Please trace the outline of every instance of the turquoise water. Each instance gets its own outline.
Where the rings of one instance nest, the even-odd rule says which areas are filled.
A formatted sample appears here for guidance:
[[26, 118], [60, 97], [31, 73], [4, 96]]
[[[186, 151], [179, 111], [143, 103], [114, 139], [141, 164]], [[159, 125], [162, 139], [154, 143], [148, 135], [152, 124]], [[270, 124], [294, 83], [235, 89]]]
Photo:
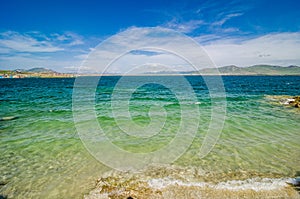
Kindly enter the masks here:
[[[95, 106], [96, 118], [108, 139], [116, 146], [132, 153], [149, 153], [161, 149], [175, 138], [180, 125], [182, 107], [188, 112], [193, 121], [195, 106], [199, 111], [201, 115], [199, 119], [199, 127], [191, 145], [184, 154], [172, 164], [185, 168], [196, 167], [210, 173], [244, 172], [250, 176], [286, 177], [295, 175], [300, 169], [299, 163], [300, 159], [300, 110], [283, 106], [273, 100], [272, 96], [283, 95], [300, 95], [300, 76], [249, 76], [245, 77], [233, 76], [223, 77], [226, 94], [226, 101], [227, 105], [225, 123], [220, 138], [210, 153], [202, 159], [198, 156], [199, 150], [208, 128], [211, 117], [212, 100], [206, 85], [201, 77], [190, 76], [185, 77], [195, 91], [197, 103], [189, 97], [188, 90], [183, 89], [177, 76], [161, 77], [151, 77], [129, 77], [128, 84], [118, 88], [119, 94], [115, 100], [116, 106], [126, 99], [121, 95], [132, 92], [128, 104], [128, 108], [132, 121], [139, 126], [146, 127], [152, 122], [148, 114], [151, 107], [164, 107], [165, 116], [160, 108], [151, 111], [159, 121], [165, 119], [164, 125], [156, 135], [145, 138], [129, 135], [120, 130], [119, 124], [125, 125], [129, 122], [119, 113], [118, 124], [111, 108], [112, 93], [120, 77], [102, 77], [95, 93]], [[110, 169], [96, 160], [85, 148], [78, 135], [74, 123], [72, 111], [72, 98], [74, 79], [70, 78], [63, 79], [0, 79], [0, 118], [13, 116], [15, 119], [0, 121], [0, 195], [14, 198], [82, 198], [94, 185], [97, 178]], [[157, 82], [157, 80], [172, 83], [175, 88], [182, 91], [181, 99], [167, 87], [153, 83], [149, 83], [132, 90], [130, 83], [147, 81]], [[224, 103], [224, 99], [217, 97], [213, 99], [219, 103]], [[122, 114], [122, 109], [118, 109]]]

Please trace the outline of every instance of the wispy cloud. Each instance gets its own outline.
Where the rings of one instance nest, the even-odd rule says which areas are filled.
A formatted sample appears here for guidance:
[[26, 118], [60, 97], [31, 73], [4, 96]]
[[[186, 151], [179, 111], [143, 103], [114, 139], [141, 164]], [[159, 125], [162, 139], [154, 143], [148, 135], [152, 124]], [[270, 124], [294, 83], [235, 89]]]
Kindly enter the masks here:
[[204, 25], [205, 22], [202, 20], [192, 20], [184, 22], [179, 22], [175, 19], [172, 19], [174, 20], [168, 22], [163, 26], [167, 28], [168, 28], [184, 33], [190, 33], [197, 29], [202, 25]]
[[2, 52], [13, 53], [25, 52], [34, 53], [48, 53], [62, 51], [71, 46], [81, 45], [85, 43], [84, 42], [82, 37], [74, 33], [68, 32], [61, 34], [56, 33], [48, 35], [48, 36], [37, 31], [33, 31], [24, 33], [20, 33], [15, 31], [8, 31], [0, 33], [0, 49]]
[[45, 38], [42, 40], [37, 40], [41, 38], [31, 36], [33, 35], [27, 34], [23, 34], [16, 32], [12, 31], [8, 31], [6, 32], [0, 33], [0, 48], [3, 49], [7, 50], [9, 52], [55, 52], [60, 51], [65, 49], [62, 48], [54, 45], [49, 41]]
[[80, 65], [81, 61], [85, 58], [79, 55], [86, 54], [90, 51], [88, 46], [85, 42], [85, 38], [75, 33], [71, 32], [44, 34], [38, 31], [33, 31], [22, 33], [14, 31], [6, 31], [0, 33], [0, 67], [5, 69], [9, 69], [9, 67], [15, 67], [22, 68], [42, 66], [52, 67], [56, 68], [60, 71], [64, 66], [76, 65]]
[[221, 19], [212, 23], [212, 26], [221, 26], [231, 19], [235, 17], [237, 17], [243, 15], [243, 13], [231, 13], [233, 14], [228, 14]]
[[57, 42], [58, 41], [61, 43], [59, 44], [64, 44], [69, 46], [73, 46], [80, 45], [84, 44], [84, 40], [82, 36], [79, 35], [72, 32], [66, 32], [62, 34], [55, 33], [50, 35], [54, 38], [52, 40]]
[[170, 28], [177, 31], [193, 36], [196, 34], [217, 34], [215, 33], [224, 34], [228, 34], [237, 32], [241, 32], [240, 27], [235, 26], [228, 23], [235, 18], [242, 17], [250, 9], [249, 3], [242, 2], [241, 0], [230, 0], [225, 3], [221, 1], [216, 1], [206, 0], [193, 5], [192, 7], [187, 4], [188, 9], [184, 8], [173, 13], [173, 18], [162, 25], [162, 27]]

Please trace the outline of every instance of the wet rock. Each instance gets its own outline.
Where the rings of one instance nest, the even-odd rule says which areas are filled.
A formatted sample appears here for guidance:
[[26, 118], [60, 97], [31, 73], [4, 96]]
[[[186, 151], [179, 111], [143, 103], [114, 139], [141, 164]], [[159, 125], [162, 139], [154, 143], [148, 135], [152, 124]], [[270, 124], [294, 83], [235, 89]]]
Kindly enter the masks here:
[[296, 178], [289, 179], [286, 183], [293, 186], [300, 186], [300, 177], [296, 177]]
[[297, 190], [300, 195], [300, 177], [296, 177], [296, 178], [289, 179], [286, 183], [291, 186], [296, 190]]
[[300, 96], [297, 96], [292, 98], [293, 99], [289, 104], [297, 108], [300, 108]]

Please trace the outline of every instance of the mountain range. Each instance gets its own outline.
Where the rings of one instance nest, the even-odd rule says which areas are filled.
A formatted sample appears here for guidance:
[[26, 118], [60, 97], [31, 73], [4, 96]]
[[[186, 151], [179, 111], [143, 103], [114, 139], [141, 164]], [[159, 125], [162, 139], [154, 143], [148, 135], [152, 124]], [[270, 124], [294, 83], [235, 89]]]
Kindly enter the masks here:
[[35, 67], [37, 68], [26, 69], [28, 70], [22, 69], [18, 69], [14, 70], [15, 72], [19, 72], [34, 73], [59, 73], [55, 71], [47, 68], [39, 67]]

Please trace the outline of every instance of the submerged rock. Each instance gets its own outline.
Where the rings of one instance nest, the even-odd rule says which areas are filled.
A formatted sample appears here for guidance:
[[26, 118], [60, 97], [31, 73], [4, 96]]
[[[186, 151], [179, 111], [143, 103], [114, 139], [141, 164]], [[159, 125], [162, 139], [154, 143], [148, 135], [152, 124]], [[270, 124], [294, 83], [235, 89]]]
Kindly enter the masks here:
[[8, 116], [6, 117], [0, 117], [0, 121], [7, 121], [17, 119], [19, 118], [16, 116]]

